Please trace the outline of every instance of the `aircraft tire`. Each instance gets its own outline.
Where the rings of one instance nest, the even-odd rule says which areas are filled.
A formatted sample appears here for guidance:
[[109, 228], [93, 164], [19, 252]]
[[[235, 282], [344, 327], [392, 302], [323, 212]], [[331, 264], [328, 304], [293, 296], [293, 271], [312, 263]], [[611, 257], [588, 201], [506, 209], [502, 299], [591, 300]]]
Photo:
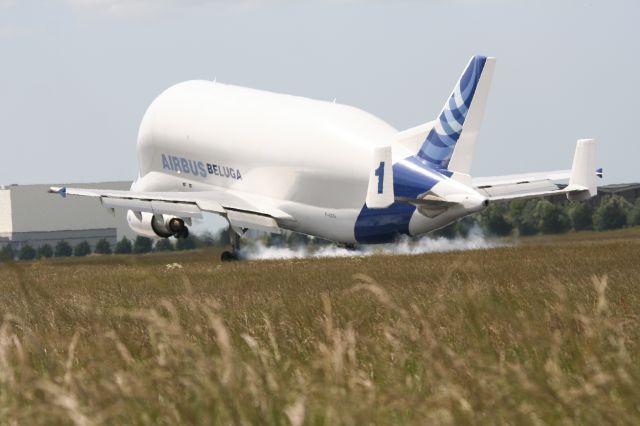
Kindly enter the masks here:
[[235, 261], [238, 260], [238, 257], [236, 253], [228, 251], [224, 251], [221, 255], [220, 260], [223, 262]]

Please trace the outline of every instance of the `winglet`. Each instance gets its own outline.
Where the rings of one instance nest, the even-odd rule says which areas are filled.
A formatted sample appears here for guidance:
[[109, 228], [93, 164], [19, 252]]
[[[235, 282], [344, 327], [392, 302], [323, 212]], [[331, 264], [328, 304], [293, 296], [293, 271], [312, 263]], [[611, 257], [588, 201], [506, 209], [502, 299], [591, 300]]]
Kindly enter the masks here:
[[56, 193], [60, 195], [64, 198], [66, 198], [67, 192], [66, 187], [50, 187], [48, 192], [51, 193]]
[[596, 169], [595, 162], [595, 139], [582, 139], [577, 142], [573, 163], [570, 175], [569, 186], [565, 189], [568, 191], [567, 196], [568, 200], [576, 201], [589, 199], [597, 194], [596, 174], [599, 172], [593, 173]]

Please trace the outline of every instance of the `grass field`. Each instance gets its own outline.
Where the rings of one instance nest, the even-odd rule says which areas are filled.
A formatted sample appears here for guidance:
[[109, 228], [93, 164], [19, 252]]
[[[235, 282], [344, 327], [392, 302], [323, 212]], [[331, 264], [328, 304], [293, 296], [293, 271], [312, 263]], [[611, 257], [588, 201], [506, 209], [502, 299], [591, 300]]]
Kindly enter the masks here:
[[249, 262], [220, 264], [214, 252], [101, 257], [0, 264], [0, 424], [312, 424], [639, 424], [640, 416], [640, 229], [603, 233], [583, 233], [560, 237], [537, 237], [498, 249], [405, 256]]

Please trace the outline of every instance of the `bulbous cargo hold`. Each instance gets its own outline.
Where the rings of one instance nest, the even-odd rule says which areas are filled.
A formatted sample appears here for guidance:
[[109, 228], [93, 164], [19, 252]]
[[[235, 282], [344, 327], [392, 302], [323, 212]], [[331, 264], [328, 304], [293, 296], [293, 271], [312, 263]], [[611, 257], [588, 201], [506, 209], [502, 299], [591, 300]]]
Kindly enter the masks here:
[[342, 206], [357, 207], [364, 200], [369, 170], [369, 156], [374, 147], [389, 146], [398, 131], [377, 117], [356, 108], [333, 103], [239, 87], [207, 81], [188, 81], [171, 87], [155, 99], [147, 111], [141, 124], [138, 139], [138, 156], [141, 177], [152, 171], [164, 172], [173, 170], [195, 180], [209, 179], [212, 184], [258, 193], [275, 198], [288, 198], [295, 202], [309, 202], [309, 194], [315, 190], [340, 189], [344, 195]]

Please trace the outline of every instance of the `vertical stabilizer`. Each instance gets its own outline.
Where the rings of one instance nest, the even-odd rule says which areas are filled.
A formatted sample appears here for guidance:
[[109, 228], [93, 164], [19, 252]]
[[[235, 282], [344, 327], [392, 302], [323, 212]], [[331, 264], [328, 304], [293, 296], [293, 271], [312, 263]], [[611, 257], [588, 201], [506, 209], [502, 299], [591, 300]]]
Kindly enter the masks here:
[[589, 199], [597, 194], [597, 185], [596, 178], [598, 174], [595, 161], [595, 139], [582, 139], [577, 141], [575, 153], [568, 186], [566, 190], [572, 190], [576, 192], [567, 194], [567, 198], [573, 201], [577, 201]]
[[473, 157], [475, 141], [483, 118], [491, 80], [495, 64], [495, 58], [482, 56], [473, 56], [443, 108], [433, 128], [428, 134], [417, 155], [429, 163], [434, 169], [451, 171], [454, 178], [466, 183], [470, 183], [469, 174]]

